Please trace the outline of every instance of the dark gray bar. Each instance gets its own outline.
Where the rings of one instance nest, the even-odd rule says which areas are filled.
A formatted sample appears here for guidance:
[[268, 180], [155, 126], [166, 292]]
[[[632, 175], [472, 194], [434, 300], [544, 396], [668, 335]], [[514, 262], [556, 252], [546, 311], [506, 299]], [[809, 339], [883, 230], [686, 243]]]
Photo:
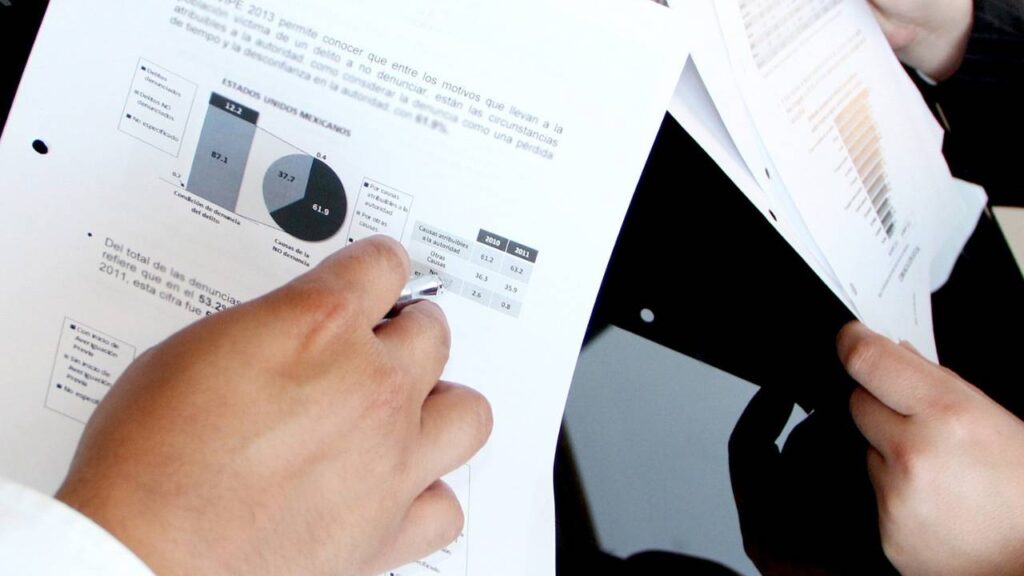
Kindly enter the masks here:
[[888, 195], [889, 190], [887, 183], [883, 178], [879, 178], [871, 184], [868, 190], [868, 194], [873, 205], [877, 210], [881, 204]]
[[[872, 184], [877, 180], [879, 176], [883, 176], [885, 173], [884, 168], [885, 168], [884, 164], [880, 156], [865, 174], [863, 180]], [[871, 185], [865, 186], [870, 189]]]
[[489, 247], [497, 250], [504, 253], [507, 249], [510, 241], [502, 236], [481, 229], [478, 235], [477, 241]]
[[894, 216], [894, 212], [892, 210], [888, 210], [884, 215], [882, 219], [882, 225], [888, 229], [893, 221]]
[[538, 253], [536, 250], [509, 240], [509, 244], [506, 253], [517, 257], [532, 263], [536, 263]]
[[882, 202], [880, 206], [877, 208], [877, 212], [880, 218], [882, 217], [890, 210], [891, 204], [887, 196]]
[[212, 93], [210, 101], [210, 106], [230, 113], [254, 125], [258, 123], [259, 113], [238, 103], [228, 99], [216, 93]]

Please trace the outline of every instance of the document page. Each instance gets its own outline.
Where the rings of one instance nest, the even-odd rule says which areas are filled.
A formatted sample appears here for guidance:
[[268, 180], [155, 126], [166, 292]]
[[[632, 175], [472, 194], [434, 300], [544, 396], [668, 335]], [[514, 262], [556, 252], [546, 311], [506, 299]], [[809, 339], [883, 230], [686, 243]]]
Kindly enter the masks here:
[[460, 0], [309, 0], [154, 0], [139, 2], [53, 0], [0, 144], [1, 227], [7, 248], [0, 330], [0, 474], [52, 493], [65, 473], [85, 422], [127, 365], [145, 350], [194, 320], [255, 297], [306, 271], [332, 252], [369, 235], [387, 234], [406, 245], [418, 274], [437, 274], [448, 288], [440, 300], [453, 331], [452, 358], [443, 377], [478, 388], [492, 403], [496, 423], [490, 442], [476, 458], [447, 478], [463, 505], [467, 521], [460, 539], [432, 557], [394, 571], [392, 575], [541, 575], [554, 573], [554, 521], [551, 468], [562, 411], [585, 328], [617, 232], [686, 57], [673, 12], [652, 2], [523, 0], [514, 4]]
[[[693, 60], [687, 62], [669, 106], [669, 111], [673, 117], [717, 164], [736, 186], [833, 293], [838, 298], [848, 306], [852, 305], [827, 262], [808, 232], [799, 214], [779, 186], [772, 185], [771, 198], [758, 184], [744, 160], [723, 121]], [[756, 138], [756, 130], [751, 126], [745, 130]]]
[[682, 32], [688, 40], [692, 60], [687, 63], [668, 110], [716, 162], [773, 227], [793, 248], [834, 294], [850, 308], [854, 307], [824, 255], [807, 229], [802, 217], [779, 178], [771, 178], [777, 173], [769, 151], [760, 137], [734, 76], [727, 48], [712, 0], [690, 0], [673, 4], [673, 9], [681, 12]]
[[874, 328], [894, 338], [912, 341], [925, 355], [936, 358], [930, 311], [930, 266], [936, 254], [942, 219], [935, 207], [945, 205], [957, 191], [940, 152], [942, 134], [924, 122], [927, 111], [918, 94], [914, 100], [907, 92], [909, 82], [863, 0], [733, 0], [715, 5], [735, 76], [759, 133], [789, 193], [813, 237], [840, 280], [858, 315]]

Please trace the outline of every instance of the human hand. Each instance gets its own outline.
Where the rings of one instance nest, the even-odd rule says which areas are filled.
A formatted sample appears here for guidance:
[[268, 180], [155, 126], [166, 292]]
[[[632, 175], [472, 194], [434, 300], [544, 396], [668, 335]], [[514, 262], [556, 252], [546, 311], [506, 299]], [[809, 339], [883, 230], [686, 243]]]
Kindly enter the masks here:
[[886, 36], [897, 55], [903, 62], [936, 80], [944, 80], [953, 74], [961, 63], [973, 23], [973, 0], [869, 0], [870, 5]]
[[850, 418], [845, 398], [825, 398], [791, 432], [780, 450], [777, 444], [795, 405], [783, 389], [762, 388], [754, 396], [738, 420], [728, 445], [730, 476], [745, 552], [763, 576], [820, 576], [836, 574], [870, 574], [874, 576], [898, 576], [881, 549], [874, 495], [862, 457], [865, 443]]
[[398, 243], [379, 237], [354, 244], [331, 257], [315, 269], [270, 294], [198, 322], [143, 354], [113, 387], [88, 424], [68, 476], [56, 497], [98, 522], [160, 574], [374, 574], [419, 558], [454, 541], [464, 520], [457, 498], [438, 478], [466, 462], [486, 441], [492, 424], [489, 404], [477, 391], [438, 381], [449, 354], [450, 334], [442, 311], [433, 303], [418, 303], [382, 324], [409, 275], [408, 257]]
[[1021, 574], [1024, 570], [1024, 423], [953, 372], [929, 362], [907, 345], [898, 345], [855, 322], [842, 329], [838, 339], [839, 354], [850, 375], [862, 385], [851, 397], [850, 406], [855, 422], [869, 442], [868, 467], [877, 496], [881, 536], [887, 556], [903, 574], [944, 574], [973, 575]]

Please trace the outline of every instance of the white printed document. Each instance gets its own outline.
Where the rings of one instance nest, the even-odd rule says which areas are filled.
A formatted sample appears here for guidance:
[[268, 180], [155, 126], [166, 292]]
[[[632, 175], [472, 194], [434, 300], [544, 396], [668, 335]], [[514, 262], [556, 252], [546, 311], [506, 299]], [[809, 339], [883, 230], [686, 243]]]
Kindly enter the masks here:
[[[943, 133], [886, 41], [865, 0], [694, 0], [673, 5], [684, 14], [683, 29], [691, 42], [695, 71], [683, 75], [670, 109], [832, 291], [868, 326], [893, 338], [907, 340], [932, 359], [937, 358], [931, 319], [930, 292], [944, 284], [984, 205], [984, 194], [952, 177], [941, 153]], [[717, 115], [694, 113], [707, 108], [711, 99]]]
[[468, 465], [447, 477], [467, 513], [465, 531], [452, 546], [393, 575], [541, 575], [554, 573], [554, 520], [551, 469], [562, 411], [581, 342], [612, 246], [686, 56], [672, 11], [653, 3], [616, 0], [524, 0], [514, 4], [465, 0], [309, 0], [154, 0], [139, 2], [53, 0], [0, 143], [1, 228], [7, 249], [0, 332], [0, 474], [52, 493], [65, 473], [84, 424], [121, 372], [139, 354], [190, 322], [260, 295], [309, 269], [334, 250], [375, 233], [403, 241], [419, 274], [439, 274], [448, 289], [440, 300], [453, 330], [453, 352], [444, 378], [479, 388], [492, 402], [496, 423], [490, 443]]

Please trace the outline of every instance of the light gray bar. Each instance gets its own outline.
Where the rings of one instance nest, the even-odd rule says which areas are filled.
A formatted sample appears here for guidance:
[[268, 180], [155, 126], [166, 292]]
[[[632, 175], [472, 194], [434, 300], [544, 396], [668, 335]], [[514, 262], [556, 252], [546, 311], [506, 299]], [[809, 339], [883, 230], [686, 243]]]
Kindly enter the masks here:
[[255, 125], [224, 110], [210, 106], [202, 130], [187, 187], [189, 191], [232, 212], [236, 209], [245, 168], [256, 130]]

